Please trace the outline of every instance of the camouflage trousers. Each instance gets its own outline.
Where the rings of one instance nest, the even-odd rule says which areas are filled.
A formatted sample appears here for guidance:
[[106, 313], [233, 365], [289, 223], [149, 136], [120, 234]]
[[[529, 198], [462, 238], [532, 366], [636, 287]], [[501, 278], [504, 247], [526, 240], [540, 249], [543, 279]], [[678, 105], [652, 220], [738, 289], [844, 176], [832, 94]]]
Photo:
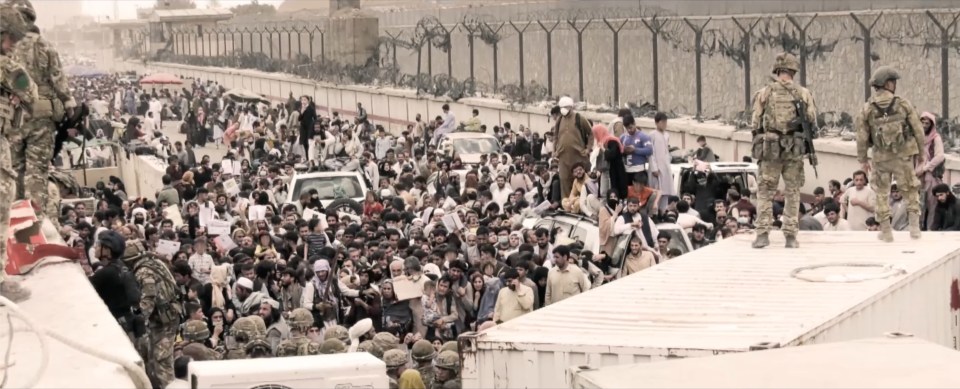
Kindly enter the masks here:
[[800, 188], [805, 184], [804, 161], [799, 158], [785, 158], [771, 161], [764, 160], [759, 163], [758, 195], [756, 229], [757, 234], [769, 233], [773, 220], [773, 208], [772, 203], [774, 195], [778, 188], [781, 175], [785, 184], [784, 194], [785, 202], [782, 219], [782, 231], [787, 235], [797, 235], [798, 229], [800, 198]]
[[[47, 213], [49, 197], [48, 190], [48, 180], [56, 128], [52, 118], [33, 118], [22, 126], [19, 130], [12, 131], [7, 135], [10, 142], [13, 169], [18, 173], [16, 199], [34, 199], [40, 206], [42, 212]], [[45, 215], [55, 219], [58, 215]]]
[[0, 283], [2, 283], [6, 275], [5, 270], [8, 258], [7, 247], [7, 234], [9, 229], [10, 217], [10, 208], [13, 202], [15, 194], [15, 189], [16, 172], [12, 169], [10, 151], [10, 146], [6, 137], [0, 134], [0, 234], [3, 234], [0, 238]]
[[895, 178], [899, 191], [906, 201], [907, 215], [920, 215], [920, 183], [914, 172], [913, 157], [903, 157], [880, 162], [873, 162], [871, 171], [870, 184], [876, 195], [876, 218], [878, 222], [891, 220], [889, 201], [890, 186]]
[[150, 327], [147, 335], [140, 339], [138, 350], [145, 363], [146, 372], [152, 383], [157, 387], [164, 388], [175, 379], [174, 372], [174, 346], [176, 339], [178, 329], [178, 325], [176, 324], [160, 327]]

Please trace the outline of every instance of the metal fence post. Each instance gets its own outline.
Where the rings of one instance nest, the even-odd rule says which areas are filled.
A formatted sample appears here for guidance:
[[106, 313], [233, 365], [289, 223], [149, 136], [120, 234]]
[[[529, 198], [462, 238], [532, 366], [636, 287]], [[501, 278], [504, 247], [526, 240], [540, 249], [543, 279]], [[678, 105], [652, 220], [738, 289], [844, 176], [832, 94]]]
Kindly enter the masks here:
[[404, 32], [402, 29], [400, 32], [395, 35], [391, 34], [389, 30], [384, 32], [391, 38], [391, 42], [392, 60], [394, 68], [398, 68], [397, 53], [397, 46], [396, 42], [400, 39]]
[[800, 82], [802, 86], [807, 86], [806, 77], [806, 62], [808, 53], [807, 44], [807, 29], [817, 17], [819, 14], [814, 14], [805, 25], [801, 26], [800, 24], [792, 15], [786, 14], [785, 16], [794, 26], [800, 32], [800, 51], [799, 55], [800, 67]]
[[604, 17], [603, 21], [611, 31], [613, 34], [613, 93], [612, 100], [618, 108], [622, 105], [620, 103], [619, 84], [619, 33], [628, 21], [629, 20], [624, 20], [619, 26], [615, 27]]
[[457, 24], [453, 24], [455, 25], [448, 30], [442, 23], [437, 25], [444, 31], [445, 37], [448, 43], [447, 51], [447, 75], [452, 78], [452, 36], [451, 32], [457, 28]]
[[696, 26], [686, 18], [683, 18], [684, 22], [695, 32], [695, 62], [696, 84], [696, 99], [697, 113], [696, 118], [702, 121], [702, 92], [703, 88], [702, 83], [702, 56], [703, 50], [702, 45], [703, 31], [706, 26], [713, 18], [708, 18], [702, 25]]
[[760, 19], [755, 20], [747, 29], [739, 20], [734, 17], [731, 17], [732, 20], [741, 31], [743, 35], [741, 42], [741, 50], [743, 51], [744, 85], [744, 103], [745, 111], [749, 111], [751, 108], [751, 100], [752, 96], [751, 87], [751, 67], [752, 47], [751, 43], [752, 37], [752, 32], [758, 24]]
[[498, 63], [498, 55], [499, 33], [505, 25], [505, 23], [501, 23], [495, 30], [490, 27], [485, 21], [482, 26], [486, 27], [489, 33], [496, 38], [492, 45], [493, 59], [493, 91], [496, 92], [498, 91], [499, 72]]
[[583, 57], [583, 41], [582, 39], [583, 33], [593, 20], [589, 18], [582, 28], [578, 28], [576, 25], [577, 20], [567, 20], [567, 23], [574, 29], [577, 34], [577, 45], [578, 67], [578, 85], [579, 101], [584, 101], [584, 89], [583, 82], [584, 78]]
[[466, 24], [465, 22], [460, 24], [462, 28], [467, 31], [468, 46], [469, 52], [469, 78], [474, 79], [475, 75], [474, 71], [475, 65], [475, 59], [474, 55], [475, 35], [478, 27]]
[[537, 22], [544, 31], [546, 35], [546, 40], [547, 78], [547, 83], [548, 95], [553, 96], [553, 72], [552, 49], [552, 34], [560, 22], [555, 20], [555, 24], [548, 29], [539, 19]]
[[960, 14], [956, 14], [948, 25], [944, 26], [935, 16], [931, 11], [927, 10], [926, 13], [933, 23], [937, 26], [941, 33], [940, 56], [941, 54], [941, 89], [942, 111], [942, 123], [950, 119], [949, 112], [949, 59], [950, 39], [952, 34], [955, 30]]
[[653, 16], [649, 22], [643, 19], [640, 20], [648, 29], [651, 33], [652, 37], [652, 61], [653, 77], [652, 84], [654, 105], [660, 110], [659, 97], [659, 61], [658, 56], [659, 52], [658, 47], [659, 36], [665, 23], [661, 20], [657, 20], [657, 16]]
[[426, 43], [427, 49], [427, 67], [428, 75], [432, 77], [433, 76], [432, 67], [432, 44], [433, 43], [428, 40]]
[[850, 15], [860, 28], [863, 36], [864, 64], [864, 100], [866, 101], [871, 96], [871, 89], [869, 83], [871, 75], [871, 68], [872, 34], [872, 30], [883, 14], [882, 11], [867, 27], [852, 11]]
[[524, 69], [524, 34], [527, 28], [533, 23], [529, 21], [524, 25], [522, 29], [517, 27], [511, 20], [509, 23], [513, 29], [517, 32], [518, 36], [518, 50], [519, 72], [519, 78], [520, 88], [523, 89], [525, 84]]

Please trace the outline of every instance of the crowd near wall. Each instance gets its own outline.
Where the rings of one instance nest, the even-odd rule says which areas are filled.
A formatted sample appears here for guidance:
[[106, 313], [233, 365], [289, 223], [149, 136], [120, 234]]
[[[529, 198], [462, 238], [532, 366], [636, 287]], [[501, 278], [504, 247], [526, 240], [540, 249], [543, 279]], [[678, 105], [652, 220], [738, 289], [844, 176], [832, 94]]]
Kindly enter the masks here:
[[171, 31], [172, 47], [165, 60], [196, 65], [225, 66], [287, 72], [338, 83], [388, 84], [458, 97], [474, 95], [477, 91], [501, 96], [508, 101], [525, 105], [565, 94], [605, 109], [632, 104], [648, 104], [672, 113], [706, 119], [719, 118], [736, 125], [744, 125], [753, 94], [771, 79], [771, 64], [776, 53], [789, 51], [801, 58], [801, 82], [813, 90], [826, 126], [848, 127], [869, 92], [866, 81], [874, 68], [888, 64], [900, 70], [902, 77], [898, 92], [922, 110], [948, 117], [943, 130], [949, 139], [955, 139], [960, 111], [960, 39], [960, 8], [775, 14], [745, 14], [730, 16], [682, 16], [594, 17], [595, 13], [570, 13], [568, 18], [548, 20], [498, 21], [494, 18], [464, 15], [459, 22], [445, 22], [430, 16], [411, 26], [381, 25], [378, 56], [365, 67], [344, 67], [332, 53], [329, 33], [323, 23], [268, 25], [237, 28], [225, 25], [199, 32], [194, 28]]

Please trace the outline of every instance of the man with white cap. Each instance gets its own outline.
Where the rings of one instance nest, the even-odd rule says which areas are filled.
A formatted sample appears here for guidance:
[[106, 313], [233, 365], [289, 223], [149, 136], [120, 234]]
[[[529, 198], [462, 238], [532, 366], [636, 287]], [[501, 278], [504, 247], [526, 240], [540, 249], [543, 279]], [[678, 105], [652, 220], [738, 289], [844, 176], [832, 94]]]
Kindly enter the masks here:
[[301, 306], [310, 310], [318, 321], [318, 325], [322, 324], [326, 328], [338, 324], [340, 312], [340, 299], [345, 297], [354, 298], [359, 297], [359, 291], [350, 288], [336, 277], [331, 277], [331, 267], [328, 259], [318, 259], [312, 264], [315, 275], [304, 288], [301, 299]]
[[565, 96], [559, 99], [558, 103], [560, 114], [554, 127], [551, 131], [555, 140], [555, 155], [559, 160], [559, 172], [561, 188], [561, 198], [566, 198], [570, 193], [574, 177], [572, 172], [575, 165], [579, 163], [589, 166], [589, 155], [593, 145], [593, 139], [591, 125], [587, 119], [574, 112], [572, 98]]

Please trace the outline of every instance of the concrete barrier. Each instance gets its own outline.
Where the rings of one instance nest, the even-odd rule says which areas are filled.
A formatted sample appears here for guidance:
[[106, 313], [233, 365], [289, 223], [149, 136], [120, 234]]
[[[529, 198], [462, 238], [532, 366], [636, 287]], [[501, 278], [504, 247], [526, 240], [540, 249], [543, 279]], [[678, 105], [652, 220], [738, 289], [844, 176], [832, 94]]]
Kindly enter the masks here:
[[[397, 133], [415, 120], [416, 114], [420, 113], [425, 121], [440, 115], [442, 104], [448, 104], [459, 122], [471, 116], [472, 109], [477, 108], [482, 122], [492, 129], [492, 125], [510, 122], [514, 129], [521, 125], [541, 133], [551, 129], [547, 109], [538, 107], [515, 108], [499, 100], [486, 98], [465, 98], [456, 102], [429, 96], [419, 96], [412, 90], [353, 85], [336, 85], [313, 81], [286, 74], [268, 73], [252, 70], [204, 67], [165, 63], [119, 63], [120, 70], [135, 70], [139, 72], [167, 72], [187, 77], [216, 81], [227, 88], [244, 87], [268, 95], [271, 99], [285, 100], [289, 94], [313, 96], [319, 109], [328, 112], [336, 111], [350, 119], [356, 114], [356, 102], [362, 103], [370, 118]], [[699, 135], [706, 136], [708, 145], [725, 161], [739, 160], [744, 156], [750, 155], [750, 137], [747, 131], [737, 131], [732, 127], [716, 121], [700, 122], [686, 117], [668, 121], [671, 145], [685, 149], [697, 148], [696, 139]], [[837, 138], [815, 140], [819, 161], [819, 178], [814, 176], [812, 167], [807, 166], [807, 178], [802, 192], [811, 193], [816, 186], [825, 186], [830, 179], [842, 180], [858, 169], [855, 143]], [[960, 158], [948, 155], [944, 180], [952, 185], [960, 182]], [[585, 116], [593, 121], [610, 122], [616, 115], [584, 111]], [[654, 128], [653, 119], [640, 118], [637, 125], [646, 130]]]

